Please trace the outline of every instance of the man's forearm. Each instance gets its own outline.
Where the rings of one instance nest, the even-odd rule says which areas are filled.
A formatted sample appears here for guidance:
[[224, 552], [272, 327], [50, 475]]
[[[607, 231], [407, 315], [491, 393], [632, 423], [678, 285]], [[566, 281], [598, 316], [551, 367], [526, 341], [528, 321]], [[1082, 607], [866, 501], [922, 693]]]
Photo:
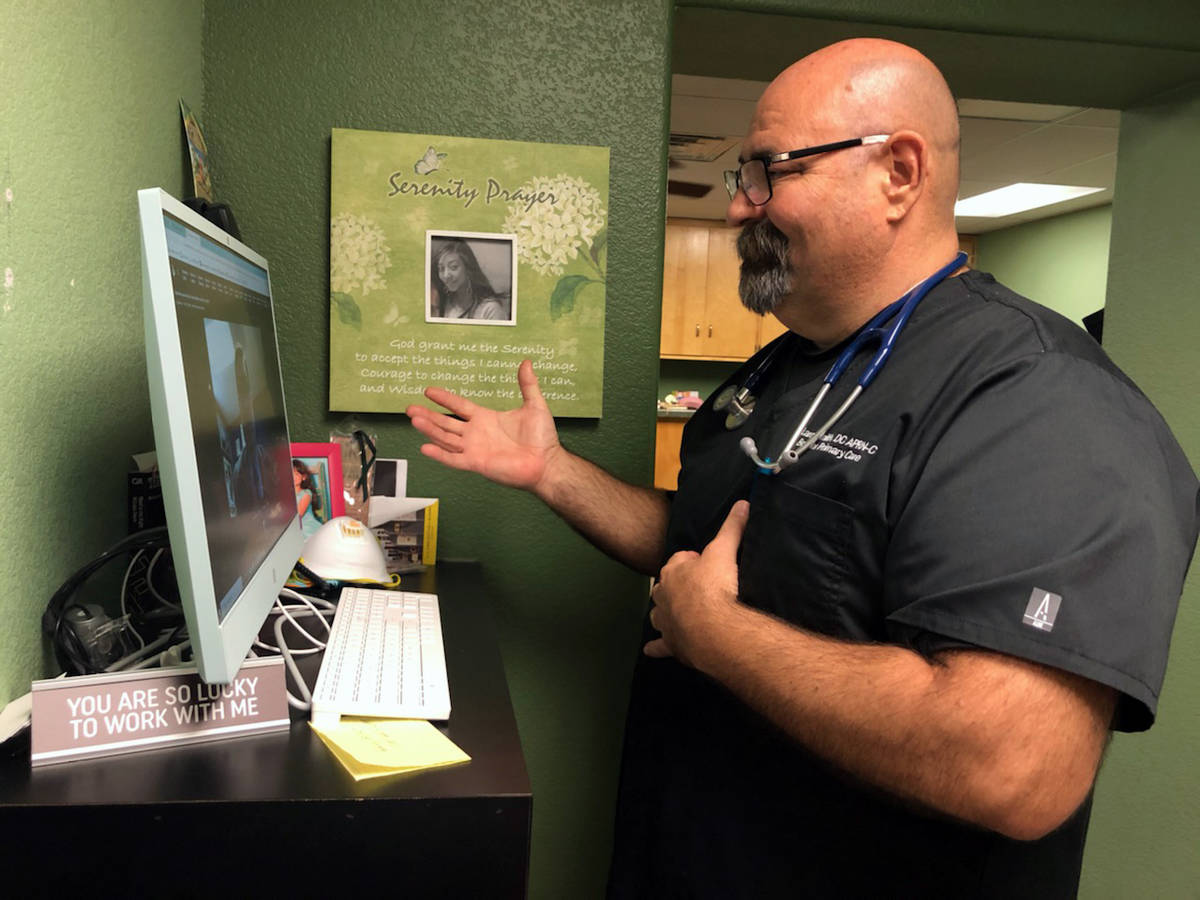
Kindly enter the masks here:
[[740, 604], [725, 629], [692, 661], [813, 751], [867, 782], [939, 810], [1017, 838], [1036, 838], [1060, 824], [1086, 798], [1105, 744], [1114, 701], [1111, 690], [1076, 676], [986, 651], [958, 651], [933, 664], [900, 647], [846, 643], [808, 633]]
[[598, 466], [557, 445], [548, 461], [543, 476], [531, 491], [589, 541], [611, 557], [646, 575], [656, 575], [661, 564], [669, 513], [669, 502], [664, 491], [636, 486], [619, 479]]

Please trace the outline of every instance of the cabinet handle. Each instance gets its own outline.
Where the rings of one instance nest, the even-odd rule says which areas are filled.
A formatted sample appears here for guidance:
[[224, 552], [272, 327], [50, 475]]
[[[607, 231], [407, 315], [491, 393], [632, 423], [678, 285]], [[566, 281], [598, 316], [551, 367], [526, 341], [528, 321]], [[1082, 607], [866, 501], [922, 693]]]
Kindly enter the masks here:
[[713, 335], [713, 326], [709, 323], [708, 330], [708, 336], [710, 339]]
[[698, 337], [700, 336], [700, 326], [698, 322], [695, 327], [695, 336]]

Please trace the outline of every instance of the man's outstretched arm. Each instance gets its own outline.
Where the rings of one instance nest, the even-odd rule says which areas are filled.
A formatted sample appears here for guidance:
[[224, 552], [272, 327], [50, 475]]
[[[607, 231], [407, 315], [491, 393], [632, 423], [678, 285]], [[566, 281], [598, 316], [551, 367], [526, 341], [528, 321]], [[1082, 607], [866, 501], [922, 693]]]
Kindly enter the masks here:
[[484, 408], [443, 388], [426, 388], [425, 396], [450, 414], [413, 404], [406, 411], [414, 426], [431, 441], [420, 448], [423, 454], [449, 467], [474, 472], [494, 482], [532, 492], [600, 550], [644, 574], [656, 575], [662, 558], [670, 503], [663, 491], [627, 484], [594, 464], [564, 449], [559, 441], [553, 418], [539, 387], [530, 360], [524, 360], [517, 371], [523, 402], [517, 409], [500, 412]]

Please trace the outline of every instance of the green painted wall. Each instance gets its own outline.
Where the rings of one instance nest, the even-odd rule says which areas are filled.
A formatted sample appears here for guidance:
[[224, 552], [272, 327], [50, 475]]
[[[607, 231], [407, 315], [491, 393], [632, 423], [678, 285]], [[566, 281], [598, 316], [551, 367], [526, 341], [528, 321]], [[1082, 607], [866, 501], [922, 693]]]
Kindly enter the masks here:
[[1112, 209], [1107, 205], [982, 234], [977, 240], [977, 268], [992, 273], [999, 280], [1017, 292], [1051, 308], [1082, 325], [1083, 317], [1104, 307], [1106, 290]]
[[[220, 194], [233, 204], [248, 241], [273, 260], [290, 416], [297, 439], [321, 440], [335, 419], [325, 412], [329, 128], [341, 126], [612, 146], [611, 235], [605, 414], [601, 420], [563, 423], [563, 440], [628, 479], [649, 480], [656, 383], [667, 93], [673, 24], [668, 0], [449, 2], [233, 2], [199, 2], [34, 4], [28, 0], [0, 0], [7, 15], [0, 36], [0, 176], [15, 188], [12, 204], [0, 200], [0, 266], [15, 270], [0, 318], [0, 420], [12, 446], [25, 439], [0, 481], [0, 502], [28, 518], [7, 517], [0, 566], [0, 697], [7, 699], [41, 671], [37, 618], [51, 589], [122, 530], [124, 456], [151, 440], [142, 359], [134, 189], [151, 183], [182, 190], [176, 99], [182, 94], [205, 113]], [[444, 555], [484, 559], [535, 792], [532, 897], [593, 897], [602, 893], [621, 720], [645, 583], [606, 562], [531, 500], [414, 460], [412, 487], [444, 498]], [[1108, 292], [1106, 343], [1168, 416], [1195, 460], [1200, 443], [1197, 376], [1187, 336], [1196, 333], [1194, 221], [1197, 99], [1192, 95], [1133, 111], [1124, 118]], [[736, 21], [721, 20], [708, 65], [733, 70], [773, 33], [769, 26], [797, 15], [1027, 37], [1010, 57], [1040, 73], [1101, 55], [1087, 79], [1097, 101], [1129, 88], [1129, 71], [1111, 62], [1163, 46], [1162, 79], [1193, 66], [1200, 34], [1192, 0], [1145, 2], [1131, 18], [1123, 1], [935, 0], [908, 6], [881, 0], [729, 1]], [[1193, 586], [1184, 599], [1159, 726], [1148, 735], [1117, 740], [1102, 776], [1084, 875], [1083, 896], [1188, 896], [1200, 880], [1195, 761], [1200, 648]], [[370, 418], [387, 454], [415, 457], [416, 438], [398, 416]], [[1017, 76], [973, 62], [997, 91]], [[1064, 75], [1043, 90], [1065, 96], [1078, 81]], [[684, 7], [680, 21], [709, 11]]]
[[[1157, 404], [1196, 467], [1200, 462], [1200, 381], [1195, 344], [1200, 327], [1200, 258], [1196, 245], [1200, 185], [1191, 148], [1200, 140], [1200, 83], [1123, 113], [1112, 229], [1104, 343], [1109, 353]], [[1194, 561], [1175, 629], [1165, 686], [1160, 701], [1158, 723], [1148, 734], [1116, 737], [1101, 770], [1080, 895], [1088, 898], [1195, 897], [1200, 893], [1200, 777], [1197, 772], [1200, 742], [1200, 568]]]
[[[221, 196], [234, 207], [245, 238], [271, 260], [289, 418], [294, 440], [323, 440], [340, 417], [327, 411], [329, 140], [334, 127], [609, 146], [611, 151], [604, 415], [600, 420], [560, 422], [563, 442], [628, 480], [651, 482], [664, 199], [669, 7], [661, 2], [451, 2], [256, 3], [210, 0], [206, 5], [205, 51], [206, 123]], [[624, 707], [648, 584], [595, 552], [535, 500], [441, 468], [418, 455], [419, 436], [401, 415], [367, 417], [383, 455], [410, 458], [409, 485], [412, 493], [441, 497], [439, 556], [484, 560], [508, 676], [535, 794], [531, 883], [534, 897], [596, 896], [606, 876]]]
[[153, 447], [142, 336], [141, 285], [135, 190], [156, 184], [179, 194], [184, 180], [178, 100], [184, 96], [196, 111], [202, 108], [200, 0], [98, 0], [64, 3], [0, 0], [0, 280], [11, 269], [12, 287], [0, 287], [0, 427], [7, 447], [0, 486], [0, 509], [4, 509], [0, 583], [0, 705], [29, 690], [29, 681], [44, 674], [39, 618], [52, 592], [69, 574], [125, 533], [125, 474], [130, 454]]

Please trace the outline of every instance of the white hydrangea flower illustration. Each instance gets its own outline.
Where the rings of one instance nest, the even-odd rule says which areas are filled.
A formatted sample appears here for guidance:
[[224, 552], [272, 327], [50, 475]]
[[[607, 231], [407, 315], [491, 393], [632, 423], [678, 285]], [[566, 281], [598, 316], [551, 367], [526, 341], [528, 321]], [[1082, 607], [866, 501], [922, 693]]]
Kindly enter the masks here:
[[350, 293], [361, 286], [361, 295], [386, 287], [384, 271], [392, 265], [383, 230], [369, 218], [349, 213], [341, 213], [331, 221], [331, 269], [330, 274], [331, 290], [336, 293]]
[[424, 207], [414, 207], [403, 219], [408, 228], [423, 235], [430, 223], [430, 215], [428, 209]]
[[560, 174], [552, 178], [538, 176], [520, 186], [519, 191], [526, 196], [536, 196], [539, 192], [554, 195], [554, 203], [534, 203], [527, 210], [525, 202], [518, 201], [509, 205], [503, 231], [517, 235], [518, 256], [542, 275], [560, 275], [569, 261], [577, 257], [581, 248], [587, 248], [606, 223], [606, 214], [599, 192], [582, 178]]

